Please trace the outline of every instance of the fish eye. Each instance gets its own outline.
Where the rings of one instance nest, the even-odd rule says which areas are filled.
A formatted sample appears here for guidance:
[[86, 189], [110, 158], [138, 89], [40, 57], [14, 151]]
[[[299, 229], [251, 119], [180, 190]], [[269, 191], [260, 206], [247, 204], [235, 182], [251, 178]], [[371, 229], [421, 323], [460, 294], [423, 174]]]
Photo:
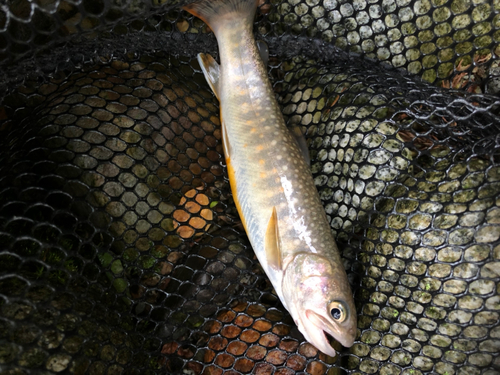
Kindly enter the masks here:
[[335, 301], [330, 303], [329, 307], [330, 313], [333, 319], [337, 321], [342, 322], [346, 319], [346, 314], [345, 310], [343, 306], [340, 302]]
[[331, 313], [332, 317], [336, 320], [339, 320], [341, 317], [341, 310], [337, 308], [333, 308], [330, 313]]

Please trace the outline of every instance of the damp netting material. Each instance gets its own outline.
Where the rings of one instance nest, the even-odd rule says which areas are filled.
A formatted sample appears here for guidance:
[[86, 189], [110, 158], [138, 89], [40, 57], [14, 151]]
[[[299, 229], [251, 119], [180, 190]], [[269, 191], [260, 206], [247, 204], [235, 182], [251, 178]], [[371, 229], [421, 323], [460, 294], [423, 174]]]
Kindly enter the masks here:
[[277, 298], [253, 254], [232, 200], [222, 153], [218, 103], [208, 87], [194, 56], [200, 51], [217, 55], [216, 40], [204, 24], [178, 9], [183, 2], [18, 0], [0, 4], [0, 105], [0, 373], [5, 374], [51, 373], [100, 374], [406, 374], [498, 374], [500, 370], [500, 131], [499, 2], [458, 0], [380, 1], [295, 0], [266, 2], [259, 10], [254, 26], [257, 37], [267, 42], [271, 53], [269, 75], [288, 124], [301, 125], [309, 143], [313, 176], [341, 250], [354, 293], [358, 315], [358, 335], [354, 346], [331, 359], [306, 342]]

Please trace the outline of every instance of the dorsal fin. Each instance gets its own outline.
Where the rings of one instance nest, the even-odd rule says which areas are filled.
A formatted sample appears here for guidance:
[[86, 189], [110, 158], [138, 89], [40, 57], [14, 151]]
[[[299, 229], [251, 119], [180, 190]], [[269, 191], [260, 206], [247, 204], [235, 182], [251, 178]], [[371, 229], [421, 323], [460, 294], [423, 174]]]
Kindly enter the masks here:
[[310, 165], [310, 159], [309, 152], [306, 140], [303, 133], [302, 132], [301, 128], [297, 125], [292, 125], [294, 126], [289, 127], [290, 132], [295, 140], [296, 140], [298, 146], [301, 152], [302, 153], [307, 165]]
[[267, 68], [269, 61], [269, 50], [267, 45], [264, 41], [260, 40], [256, 40], [258, 41], [256, 42], [259, 52], [261, 58], [263, 62], [265, 67]]
[[265, 236], [264, 244], [266, 253], [266, 257], [268, 262], [270, 266], [277, 270], [282, 270], [282, 262], [281, 243], [279, 235], [278, 222], [277, 212], [275, 207], [273, 207], [271, 217], [268, 224]]

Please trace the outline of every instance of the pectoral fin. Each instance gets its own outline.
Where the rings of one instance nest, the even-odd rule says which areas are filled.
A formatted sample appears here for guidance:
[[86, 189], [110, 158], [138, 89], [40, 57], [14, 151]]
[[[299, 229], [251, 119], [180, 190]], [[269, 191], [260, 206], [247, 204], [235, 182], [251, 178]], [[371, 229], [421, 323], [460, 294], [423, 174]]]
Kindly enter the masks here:
[[277, 270], [282, 270], [282, 263], [281, 244], [279, 235], [278, 224], [278, 219], [276, 209], [274, 206], [272, 212], [268, 225], [266, 232], [264, 245], [265, 247], [266, 255], [269, 265]]
[[300, 127], [296, 125], [293, 126], [289, 128], [292, 135], [296, 141], [300, 150], [302, 153], [306, 162], [306, 164], [310, 165], [310, 158], [307, 143]]
[[208, 54], [199, 53], [197, 57], [198, 61], [206, 79], [215, 95], [216, 95], [217, 99], [220, 99], [219, 94], [219, 87], [220, 67], [212, 56]]

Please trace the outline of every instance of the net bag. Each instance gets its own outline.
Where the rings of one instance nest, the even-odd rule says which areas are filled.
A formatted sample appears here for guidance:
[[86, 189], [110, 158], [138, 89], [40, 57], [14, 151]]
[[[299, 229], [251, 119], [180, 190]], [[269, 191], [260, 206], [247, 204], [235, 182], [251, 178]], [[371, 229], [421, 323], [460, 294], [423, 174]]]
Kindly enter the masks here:
[[256, 259], [241, 224], [231, 195], [222, 148], [218, 101], [210, 91], [195, 57], [201, 51], [217, 57], [217, 41], [203, 22], [180, 10], [185, 1], [87, 0], [9, 0], [0, 7], [0, 374], [311, 374], [492, 375], [500, 372], [500, 98], [500, 5], [499, 1], [439, 0], [304, 0], [268, 1], [259, 7], [254, 26], [256, 38], [265, 41], [270, 49], [269, 76], [288, 125], [299, 125], [307, 137], [315, 182], [337, 240], [354, 293], [358, 316], [358, 335], [353, 348], [340, 348], [336, 358], [326, 356], [307, 343], [282, 305]]

